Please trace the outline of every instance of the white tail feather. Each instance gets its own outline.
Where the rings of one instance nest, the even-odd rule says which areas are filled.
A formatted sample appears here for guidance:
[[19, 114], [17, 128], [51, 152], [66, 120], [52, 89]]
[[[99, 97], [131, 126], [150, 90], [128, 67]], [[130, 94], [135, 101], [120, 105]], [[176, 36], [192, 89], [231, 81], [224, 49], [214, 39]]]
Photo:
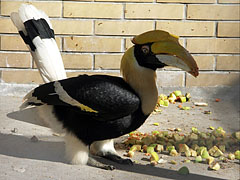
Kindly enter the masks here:
[[[38, 68], [41, 75], [41, 76], [46, 83], [52, 81], [64, 79], [67, 77], [66, 74], [63, 63], [62, 58], [54, 38], [48, 38], [42, 39], [38, 36], [36, 36], [32, 41], [32, 42], [36, 48], [33, 52], [28, 45], [28, 47]], [[29, 20], [34, 19], [36, 20], [41, 19], [45, 19], [51, 29], [52, 29], [52, 26], [48, 17], [44, 12], [37, 9], [32, 5], [24, 4], [23, 3], [19, 9], [18, 13], [15, 12], [11, 14], [11, 18], [15, 26], [17, 27], [18, 31], [22, 31], [27, 36], [27, 32], [23, 23]]]

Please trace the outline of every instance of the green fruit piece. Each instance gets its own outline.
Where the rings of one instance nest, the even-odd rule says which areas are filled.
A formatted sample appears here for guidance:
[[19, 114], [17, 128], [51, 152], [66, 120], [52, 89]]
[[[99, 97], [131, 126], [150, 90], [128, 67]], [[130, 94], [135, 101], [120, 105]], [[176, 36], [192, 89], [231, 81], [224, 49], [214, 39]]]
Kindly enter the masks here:
[[192, 160], [186, 159], [185, 158], [184, 163], [190, 163], [191, 161]]
[[159, 159], [159, 157], [157, 153], [153, 151], [154, 152], [149, 153], [151, 154], [150, 161], [156, 161], [156, 163]]
[[164, 106], [167, 107], [169, 106], [169, 101], [168, 100], [164, 100]]
[[141, 151], [141, 145], [133, 145], [130, 149], [130, 151]]
[[204, 149], [201, 156], [202, 158], [207, 159], [209, 156], [209, 154], [207, 150], [205, 149]]
[[173, 92], [177, 98], [178, 97], [182, 95], [182, 94], [180, 90], [177, 90]]
[[148, 153], [152, 154], [150, 153], [154, 152], [154, 147], [147, 147], [147, 153]]
[[177, 156], [178, 154], [176, 150], [174, 149], [173, 148], [170, 152], [170, 156]]
[[172, 152], [170, 151], [175, 150], [175, 146], [170, 145], [166, 147], [166, 149], [168, 152]]
[[201, 156], [203, 152], [203, 151], [207, 150], [207, 148], [203, 146], [199, 147], [197, 150], [197, 154]]
[[193, 133], [198, 134], [199, 132], [197, 128], [196, 127], [192, 127], [191, 129]]
[[160, 94], [159, 97], [160, 100], [166, 100], [167, 98], [168, 97], [164, 94]]
[[190, 173], [188, 168], [185, 166], [182, 167], [178, 170], [178, 174], [183, 175], [188, 175]]
[[171, 160], [170, 163], [176, 165], [178, 163], [174, 160]]
[[186, 97], [182, 96], [180, 98], [180, 102], [185, 103], [187, 101]]
[[236, 159], [240, 160], [240, 150], [237, 150], [237, 152], [236, 150], [234, 154]]
[[219, 149], [213, 154], [214, 157], [218, 157], [223, 155], [222, 151]]
[[196, 164], [197, 163], [202, 162], [202, 157], [201, 156], [197, 156], [195, 159]]
[[218, 149], [218, 147], [217, 146], [213, 146], [210, 150], [209, 148], [209, 151], [208, 151], [211, 156], [213, 156]]
[[182, 110], [190, 110], [191, 108], [187, 106], [185, 106], [180, 109]]
[[[156, 130], [154, 131], [152, 131], [152, 135], [156, 135], [160, 134], [160, 132]], [[159, 123], [158, 124], [159, 126]]]

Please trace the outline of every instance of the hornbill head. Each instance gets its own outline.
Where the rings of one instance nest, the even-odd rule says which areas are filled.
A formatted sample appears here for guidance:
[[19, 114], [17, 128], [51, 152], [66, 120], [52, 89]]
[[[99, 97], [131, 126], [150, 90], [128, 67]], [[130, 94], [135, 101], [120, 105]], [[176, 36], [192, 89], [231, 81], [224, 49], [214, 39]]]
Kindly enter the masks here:
[[[155, 71], [158, 68], [162, 68], [165, 66], [172, 66], [183, 70], [189, 73], [195, 77], [199, 76], [198, 75], [198, 67], [195, 61], [189, 52], [185, 48], [180, 45], [178, 39], [180, 38], [165, 31], [159, 30], [152, 30], [154, 31], [149, 31], [134, 37], [131, 42], [135, 45], [124, 54], [129, 55], [128, 51], [132, 51], [134, 56], [137, 61], [138, 65], [151, 69]], [[123, 58], [122, 63], [122, 67], [126, 63]]]
[[177, 36], [172, 35], [167, 32], [159, 30], [152, 30], [154, 31], [149, 31], [134, 37], [132, 41], [134, 46], [128, 49], [124, 54], [122, 58], [121, 65], [121, 71], [123, 78], [136, 92], [140, 97], [142, 106], [142, 110], [145, 115], [149, 114], [153, 111], [157, 101], [158, 96], [158, 92], [156, 84], [156, 68], [162, 68], [165, 66], [173, 66], [181, 69], [189, 73], [194, 76], [198, 76], [198, 67], [195, 61], [189, 52], [183, 47], [179, 44]]

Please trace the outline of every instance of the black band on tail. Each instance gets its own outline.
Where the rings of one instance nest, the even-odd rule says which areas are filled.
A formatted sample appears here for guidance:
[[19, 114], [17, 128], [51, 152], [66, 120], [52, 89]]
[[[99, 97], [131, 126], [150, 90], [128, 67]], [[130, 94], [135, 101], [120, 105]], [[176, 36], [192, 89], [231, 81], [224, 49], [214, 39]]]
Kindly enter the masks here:
[[45, 19], [42, 18], [37, 20], [33, 19], [29, 20], [25, 22], [24, 21], [24, 25], [28, 35], [26, 37], [22, 31], [19, 31], [20, 36], [21, 36], [25, 43], [29, 45], [32, 51], [35, 51], [36, 47], [34, 45], [32, 41], [36, 36], [40, 36], [41, 39], [54, 38], [54, 30], [52, 30]]

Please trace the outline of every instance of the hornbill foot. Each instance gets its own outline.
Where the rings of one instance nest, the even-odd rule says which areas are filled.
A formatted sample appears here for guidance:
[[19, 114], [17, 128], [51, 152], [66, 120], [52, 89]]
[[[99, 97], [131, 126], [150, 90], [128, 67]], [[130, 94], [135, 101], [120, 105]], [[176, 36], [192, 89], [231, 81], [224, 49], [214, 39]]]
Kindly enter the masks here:
[[95, 167], [107, 170], [112, 170], [116, 169], [114, 166], [101, 163], [97, 161], [91, 157], [88, 158], [88, 163], [87, 164], [93, 167]]
[[120, 164], [129, 165], [133, 165], [133, 164], [132, 160], [128, 159], [125, 159], [115, 154], [109, 153], [108, 153], [103, 156], [101, 157], [103, 157], [110, 160]]

